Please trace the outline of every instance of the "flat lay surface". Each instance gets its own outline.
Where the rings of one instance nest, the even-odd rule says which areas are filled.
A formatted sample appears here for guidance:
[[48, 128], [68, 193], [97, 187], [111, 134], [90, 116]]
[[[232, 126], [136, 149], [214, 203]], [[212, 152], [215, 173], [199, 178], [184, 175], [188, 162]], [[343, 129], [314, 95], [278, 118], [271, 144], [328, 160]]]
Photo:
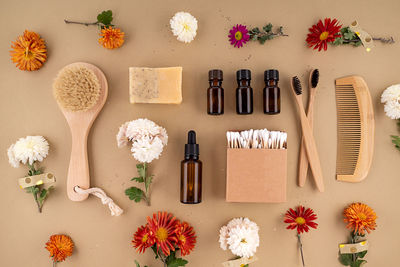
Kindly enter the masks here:
[[[378, 215], [377, 228], [368, 238], [370, 249], [367, 258], [368, 266], [398, 266], [398, 256], [391, 252], [399, 250], [400, 216], [397, 197], [400, 184], [398, 169], [400, 154], [391, 143], [389, 134], [397, 134], [396, 124], [385, 115], [379, 99], [384, 89], [399, 82], [400, 37], [398, 33], [400, 2], [367, 0], [251, 1], [137, 0], [35, 1], [3, 1], [0, 17], [3, 27], [0, 43], [0, 121], [1, 125], [0, 166], [2, 173], [0, 200], [2, 215], [0, 222], [0, 266], [50, 267], [48, 253], [44, 248], [49, 236], [56, 233], [70, 235], [75, 244], [74, 254], [59, 266], [89, 267], [134, 266], [135, 259], [145, 266], [161, 266], [151, 253], [137, 254], [130, 241], [138, 226], [146, 223], [145, 218], [158, 211], [167, 211], [193, 225], [197, 235], [196, 249], [187, 257], [190, 267], [219, 266], [232, 257], [231, 252], [220, 249], [218, 241], [219, 229], [234, 217], [247, 217], [260, 227], [260, 244], [256, 254], [259, 260], [249, 265], [255, 267], [268, 266], [287, 267], [302, 266], [295, 231], [286, 231], [283, 219], [286, 210], [300, 204], [312, 208], [318, 216], [318, 228], [302, 237], [306, 264], [310, 267], [342, 267], [338, 261], [338, 244], [346, 241], [349, 233], [343, 221], [343, 208], [353, 202], [363, 202], [373, 208]], [[89, 134], [88, 146], [91, 186], [101, 187], [125, 211], [120, 217], [111, 217], [106, 206], [101, 205], [99, 199], [91, 196], [83, 202], [73, 202], [67, 198], [67, 175], [71, 146], [71, 135], [68, 125], [53, 96], [52, 85], [59, 70], [72, 62], [88, 62], [100, 68], [108, 80], [108, 97]], [[251, 203], [229, 203], [225, 201], [226, 185], [226, 131], [264, 128], [288, 132], [286, 203], [273, 204]], [[361, 75], [368, 84], [375, 112], [375, 152], [368, 177], [360, 183], [336, 182], [336, 118], [335, 79], [349, 75]], [[168, 130], [169, 141], [161, 157], [150, 165], [150, 174], [155, 174], [150, 208], [144, 202], [134, 203], [124, 193], [125, 189], [133, 185], [130, 179], [137, 176], [136, 163], [128, 147], [118, 148], [115, 136], [123, 123], [138, 118], [147, 118]], [[297, 75], [306, 89], [309, 71], [318, 67], [320, 74], [319, 85], [314, 104], [314, 134], [324, 176], [325, 192], [319, 193], [310, 175], [302, 189], [297, 184], [297, 169], [301, 132], [295, 101], [290, 88], [290, 77]], [[43, 213], [38, 213], [31, 196], [18, 187], [17, 179], [26, 176], [25, 168], [13, 168], [8, 164], [7, 148], [19, 138], [29, 135], [43, 135], [50, 144], [49, 155], [42, 165], [57, 178], [55, 188], [43, 208]], [[131, 104], [129, 92], [129, 67], [173, 67], [182, 66], [182, 103], [177, 105], [149, 104]], [[329, 47], [328, 51], [320, 52], [307, 48], [305, 41], [309, 26], [326, 17], [335, 17], [346, 26], [356, 19], [365, 30], [380, 37], [392, 35], [397, 43], [390, 45], [379, 43], [369, 52], [348, 46]], [[180, 167], [189, 130], [196, 130], [203, 168], [202, 203], [195, 205], [180, 204]], [[11, 44], [25, 29], [37, 32], [46, 40], [48, 59], [40, 70], [33, 72], [19, 71], [12, 63], [8, 52]], [[236, 24], [259, 26], [266, 22], [283, 26], [288, 37], [282, 36], [261, 45], [253, 41], [238, 49], [229, 44], [228, 31]], [[92, 22], [100, 11], [112, 9], [115, 23], [125, 31], [125, 43], [119, 49], [107, 50], [98, 44], [98, 30], [96, 26], [66, 25], [64, 19]], [[279, 69], [282, 105], [280, 115], [263, 114], [262, 93], [265, 69]], [[254, 114], [237, 116], [235, 109], [236, 70], [248, 68], [252, 71], [251, 85], [254, 91]], [[207, 116], [208, 73], [209, 69], [222, 69], [224, 73], [225, 113], [221, 116]], [[198, 19], [197, 37], [189, 44], [178, 42], [171, 32], [168, 20], [178, 11], [188, 11]], [[242, 168], [252, 168], [251, 164]]]

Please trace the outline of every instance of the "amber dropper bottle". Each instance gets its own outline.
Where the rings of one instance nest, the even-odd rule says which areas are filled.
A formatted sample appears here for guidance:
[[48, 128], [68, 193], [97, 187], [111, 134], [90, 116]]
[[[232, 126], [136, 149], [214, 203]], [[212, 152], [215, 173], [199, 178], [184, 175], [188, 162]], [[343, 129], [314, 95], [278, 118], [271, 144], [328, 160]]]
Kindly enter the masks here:
[[253, 90], [250, 86], [251, 76], [251, 71], [247, 69], [242, 69], [237, 71], [237, 77], [238, 87], [236, 90], [236, 108], [237, 114], [243, 115], [252, 114], [253, 112]]
[[188, 142], [185, 146], [185, 159], [181, 163], [181, 180], [180, 201], [185, 204], [196, 204], [201, 203], [202, 199], [202, 163], [199, 159], [199, 146], [196, 142], [196, 132], [192, 130], [188, 132]]
[[279, 114], [280, 112], [281, 107], [280, 94], [280, 88], [278, 87], [279, 75], [279, 71], [274, 69], [270, 69], [272, 70], [266, 70], [264, 73], [264, 80], [266, 85], [264, 89], [263, 90], [263, 101], [264, 113], [267, 114], [273, 115], [274, 114]]
[[224, 89], [222, 88], [223, 74], [222, 70], [216, 69], [214, 69], [209, 71], [209, 80], [210, 86], [207, 90], [207, 113], [210, 115], [220, 115], [224, 114]]

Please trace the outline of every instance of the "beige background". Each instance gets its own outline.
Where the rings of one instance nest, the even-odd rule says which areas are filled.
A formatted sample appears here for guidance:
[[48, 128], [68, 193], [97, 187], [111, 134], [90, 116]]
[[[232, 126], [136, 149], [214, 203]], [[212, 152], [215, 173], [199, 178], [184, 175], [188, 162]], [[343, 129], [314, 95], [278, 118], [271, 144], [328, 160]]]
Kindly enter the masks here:
[[[3, 1], [0, 13], [2, 32], [0, 51], [1, 72], [0, 87], [1, 156], [0, 165], [2, 172], [0, 200], [0, 237], [0, 266], [51, 266], [44, 244], [52, 233], [68, 233], [76, 243], [76, 251], [62, 266], [96, 267], [107, 266], [134, 266], [134, 259], [151, 266], [160, 266], [149, 252], [139, 256], [131, 246], [131, 238], [137, 227], [145, 222], [145, 217], [159, 210], [167, 210], [193, 224], [198, 235], [196, 250], [188, 257], [190, 266], [215, 266], [232, 257], [232, 253], [221, 251], [218, 242], [218, 229], [233, 217], [247, 216], [259, 224], [261, 241], [257, 254], [260, 260], [251, 266], [301, 266], [295, 233], [286, 230], [281, 218], [287, 208], [300, 204], [314, 208], [319, 217], [319, 228], [304, 236], [306, 266], [340, 266], [337, 260], [338, 243], [346, 241], [348, 233], [342, 220], [341, 210], [352, 201], [362, 201], [372, 206], [378, 214], [378, 229], [369, 236], [371, 247], [367, 257], [370, 266], [397, 266], [400, 234], [397, 195], [400, 182], [398, 175], [399, 152], [391, 145], [389, 135], [397, 132], [395, 122], [385, 117], [379, 99], [382, 89], [399, 81], [399, 1], [330, 1], [324, 0], [302, 1], [115, 1], [49, 1]], [[67, 200], [65, 179], [69, 161], [70, 143], [69, 129], [52, 95], [51, 83], [58, 70], [74, 61], [85, 61], [95, 64], [103, 70], [109, 81], [109, 95], [106, 105], [93, 126], [89, 141], [92, 185], [103, 188], [125, 211], [123, 216], [114, 219], [96, 197], [80, 203]], [[230, 204], [225, 202], [225, 131], [234, 128], [264, 128], [289, 131], [288, 203], [282, 204]], [[336, 120], [334, 79], [351, 74], [362, 75], [370, 87], [376, 114], [376, 151], [369, 177], [359, 184], [335, 182], [336, 136]], [[133, 183], [128, 180], [136, 174], [135, 163], [128, 149], [117, 149], [115, 137], [119, 126], [127, 120], [146, 117], [165, 127], [169, 133], [170, 141], [162, 157], [153, 163], [150, 171], [156, 176], [151, 207], [133, 203], [123, 193]], [[325, 178], [326, 193], [317, 193], [310, 179], [302, 190], [296, 184], [296, 176], [299, 141], [299, 125], [288, 83], [289, 76], [299, 75], [304, 82], [311, 67], [320, 68], [320, 86], [316, 100], [315, 133]], [[11, 143], [26, 135], [44, 135], [51, 143], [51, 153], [42, 165], [57, 175], [56, 190], [45, 203], [43, 214], [37, 213], [32, 197], [18, 188], [16, 179], [25, 175], [26, 168], [13, 169], [7, 162], [6, 150]], [[183, 104], [174, 106], [154, 105], [131, 105], [128, 101], [128, 70], [130, 66], [162, 67], [167, 66], [183, 66]], [[336, 17], [347, 26], [356, 17], [362, 26], [375, 36], [393, 35], [398, 42], [390, 46], [379, 45], [369, 54], [361, 48], [341, 47], [318, 53], [306, 48], [304, 42], [308, 28], [319, 19], [327, 16]], [[179, 203], [180, 162], [183, 157], [183, 147], [188, 129], [197, 130], [203, 164], [204, 202], [196, 206], [186, 206]], [[49, 52], [48, 62], [38, 72], [24, 72], [13, 67], [8, 54], [10, 43], [26, 29], [34, 30], [45, 38]], [[113, 9], [115, 16], [114, 23], [126, 32], [126, 44], [118, 50], [108, 51], [97, 44], [97, 28], [64, 24], [63, 18], [86, 21], [93, 21], [99, 11]], [[228, 29], [238, 22], [260, 27], [267, 22], [283, 26], [290, 37], [277, 39], [265, 44], [251, 43], [240, 49], [232, 48], [227, 39]], [[255, 114], [243, 117], [236, 115], [234, 110], [235, 70], [249, 67], [253, 72], [253, 87], [255, 91]], [[262, 114], [261, 96], [264, 69], [278, 68], [281, 76], [282, 113], [276, 117]], [[220, 117], [206, 116], [207, 71], [212, 68], [223, 68], [226, 114]], [[198, 35], [192, 44], [179, 43], [170, 33], [168, 20], [176, 11], [190, 11], [199, 21]]]

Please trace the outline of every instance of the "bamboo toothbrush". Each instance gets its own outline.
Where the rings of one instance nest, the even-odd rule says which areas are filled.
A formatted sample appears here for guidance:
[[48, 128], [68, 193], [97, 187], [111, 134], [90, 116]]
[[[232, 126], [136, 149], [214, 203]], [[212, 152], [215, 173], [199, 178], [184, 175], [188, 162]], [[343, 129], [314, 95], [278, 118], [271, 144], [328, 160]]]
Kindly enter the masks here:
[[65, 66], [59, 73], [53, 85], [55, 98], [70, 127], [72, 138], [72, 144], [70, 161], [67, 180], [67, 189], [68, 197], [74, 201], [81, 201], [87, 198], [89, 194], [79, 194], [75, 191], [75, 187], [79, 187], [83, 189], [88, 189], [90, 185], [89, 169], [87, 149], [87, 140], [90, 129], [94, 121], [101, 110], [107, 98], [108, 88], [106, 77], [100, 69], [91, 64], [78, 62]]
[[[316, 93], [319, 80], [319, 69], [315, 69], [310, 72], [308, 84], [309, 90], [309, 97], [307, 111], [307, 116], [311, 129], [313, 129], [313, 111], [314, 101]], [[302, 137], [300, 149], [299, 161], [299, 165], [298, 182], [300, 187], [303, 187], [307, 178], [308, 168], [309, 164], [307, 156], [304, 145], [304, 137]]]
[[295, 75], [292, 79], [291, 87], [296, 101], [302, 129], [306, 151], [307, 157], [310, 164], [310, 167], [318, 188], [320, 192], [324, 192], [323, 176], [319, 157], [315, 142], [311, 128], [304, 109], [302, 98], [302, 89], [301, 84], [299, 79]]

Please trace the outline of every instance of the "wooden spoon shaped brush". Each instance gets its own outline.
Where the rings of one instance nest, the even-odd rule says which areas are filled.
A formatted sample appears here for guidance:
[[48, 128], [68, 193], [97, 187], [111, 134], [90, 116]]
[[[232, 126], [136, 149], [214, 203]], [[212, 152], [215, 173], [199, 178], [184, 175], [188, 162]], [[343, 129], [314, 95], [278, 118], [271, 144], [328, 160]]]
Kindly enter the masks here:
[[[319, 80], [319, 69], [314, 69], [310, 72], [308, 84], [309, 88], [309, 97], [307, 111], [307, 116], [311, 129], [313, 129], [313, 117], [314, 101], [316, 93]], [[303, 187], [305, 183], [307, 177], [308, 169], [309, 164], [306, 152], [304, 142], [304, 137], [302, 137], [300, 149], [299, 162], [299, 170], [298, 177], [299, 187]]]
[[71, 131], [72, 143], [71, 154], [67, 180], [67, 193], [69, 198], [73, 201], [84, 201], [88, 196], [88, 194], [78, 194], [75, 190], [76, 185], [83, 189], [88, 189], [90, 185], [89, 168], [87, 150], [87, 138], [91, 127], [94, 121], [101, 110], [106, 100], [108, 92], [108, 86], [106, 78], [102, 71], [95, 66], [87, 63], [79, 62], [65, 66], [58, 74], [53, 85], [53, 92], [58, 104], [68, 123]]
[[315, 142], [311, 128], [304, 109], [302, 98], [302, 90], [301, 86], [300, 81], [297, 77], [293, 77], [291, 84], [292, 90], [296, 101], [302, 129], [307, 157], [310, 164], [310, 167], [318, 188], [320, 192], [323, 192], [324, 190], [323, 176], [319, 157]]

